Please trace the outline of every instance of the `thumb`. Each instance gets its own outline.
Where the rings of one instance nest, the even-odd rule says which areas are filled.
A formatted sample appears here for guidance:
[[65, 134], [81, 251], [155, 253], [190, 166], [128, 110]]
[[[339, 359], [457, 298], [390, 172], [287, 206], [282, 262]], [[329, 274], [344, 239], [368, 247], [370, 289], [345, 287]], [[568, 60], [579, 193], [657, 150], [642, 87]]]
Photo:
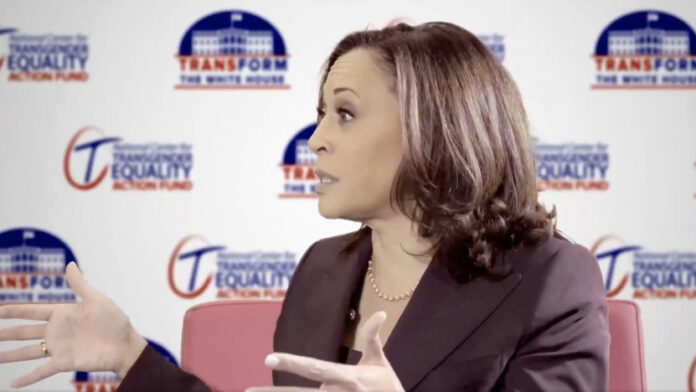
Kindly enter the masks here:
[[84, 300], [92, 297], [94, 290], [83, 278], [83, 276], [81, 272], [74, 261], [71, 261], [66, 268], [66, 278], [73, 292], [77, 295]]
[[368, 365], [386, 365], [388, 362], [384, 353], [379, 332], [387, 317], [386, 312], [380, 311], [373, 314], [365, 323], [358, 333], [358, 339], [362, 347], [364, 347], [364, 352], [359, 364]]

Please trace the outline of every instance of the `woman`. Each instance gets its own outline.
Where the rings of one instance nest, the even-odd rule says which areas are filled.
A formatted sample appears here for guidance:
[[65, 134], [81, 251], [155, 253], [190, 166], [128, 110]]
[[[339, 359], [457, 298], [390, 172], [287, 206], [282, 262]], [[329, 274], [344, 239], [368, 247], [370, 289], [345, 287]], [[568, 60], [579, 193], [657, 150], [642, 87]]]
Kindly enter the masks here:
[[[430, 23], [413, 27], [403, 25], [351, 34], [341, 41], [329, 58], [320, 91], [318, 127], [308, 143], [317, 155], [319, 210], [324, 217], [348, 219], [363, 223], [359, 232], [318, 241], [306, 252], [293, 277], [276, 330], [274, 346], [277, 353], [267, 357], [267, 365], [275, 369], [274, 384], [353, 390], [606, 390], [609, 338], [603, 285], [596, 261], [585, 249], [554, 236], [554, 212], [547, 212], [537, 201], [534, 157], [520, 95], [507, 72], [475, 36], [450, 23]], [[170, 365], [148, 347], [113, 303], [84, 283], [74, 265], [67, 270], [71, 285], [85, 302], [73, 305], [40, 305], [0, 308], [0, 315], [49, 320], [48, 326], [3, 331], [4, 339], [43, 338], [55, 364], [19, 380], [18, 385], [26, 385], [61, 370], [114, 370], [124, 377], [119, 391], [146, 390], [154, 386], [173, 391], [208, 391], [202, 382]], [[2, 354], [1, 361], [41, 357], [46, 350], [34, 344], [21, 355]], [[99, 353], [68, 351], [68, 343], [89, 342], [91, 347], [104, 347]], [[75, 318], [72, 331], [63, 318]]]

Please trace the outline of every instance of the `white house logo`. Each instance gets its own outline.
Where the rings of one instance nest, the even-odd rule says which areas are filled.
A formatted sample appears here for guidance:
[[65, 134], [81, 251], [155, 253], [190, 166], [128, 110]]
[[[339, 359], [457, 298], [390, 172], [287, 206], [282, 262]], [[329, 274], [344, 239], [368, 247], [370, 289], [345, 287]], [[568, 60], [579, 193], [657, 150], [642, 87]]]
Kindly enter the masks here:
[[679, 88], [696, 88], [696, 36], [693, 29], [686, 23], [676, 16], [660, 11], [649, 10], [630, 13], [615, 20], [602, 32], [597, 41], [593, 58], [596, 73], [593, 88], [598, 89]]
[[76, 299], [65, 278], [65, 268], [70, 261], [76, 261], [75, 256], [67, 244], [57, 237], [45, 231], [34, 228], [17, 228], [0, 232], [0, 305], [8, 303], [59, 302], [75, 302]]
[[[122, 380], [118, 375], [112, 372], [102, 371], [92, 372], [76, 371], [72, 383], [75, 388], [75, 392], [118, 392], [118, 387]], [[150, 339], [145, 338], [149, 345], [165, 358], [169, 362], [178, 367], [179, 365], [177, 360], [172, 353], [163, 346]]]
[[571, 191], [575, 190], [582, 191], [605, 191], [609, 189], [609, 183], [607, 179], [607, 174], [610, 162], [609, 157], [608, 145], [603, 143], [544, 143], [535, 138], [533, 140], [535, 149], [537, 166], [537, 189], [544, 190]]
[[[504, 35], [497, 33], [490, 34], [479, 34], [478, 37], [488, 48], [501, 63], [505, 59], [505, 50]], [[391, 19], [384, 27], [391, 27], [399, 24], [416, 25], [415, 21], [408, 17], [401, 16]]]
[[289, 57], [282, 37], [277, 29], [267, 21], [259, 16], [243, 11], [222, 11], [207, 16], [194, 23], [186, 32], [181, 41], [177, 58], [180, 70], [179, 81], [175, 87], [179, 89], [286, 89], [290, 87], [287, 83], [286, 78]]
[[317, 198], [316, 189], [318, 182], [314, 169], [317, 158], [316, 154], [309, 148], [308, 142], [316, 127], [316, 123], [313, 123], [300, 130], [289, 142], [285, 149], [282, 162], [280, 165], [283, 177], [282, 190], [279, 194], [279, 198]]
[[169, 259], [168, 270], [168, 282], [173, 293], [181, 298], [192, 299], [204, 294], [212, 284], [218, 299], [268, 299], [281, 300], [285, 297], [286, 291], [297, 264], [296, 256], [293, 252], [283, 251], [258, 251], [242, 252], [229, 249], [221, 245], [212, 245], [201, 235], [189, 235], [180, 240], [174, 248]]
[[85, 191], [92, 190], [104, 182], [108, 176], [111, 181], [111, 188], [116, 191], [190, 191], [193, 187], [191, 176], [193, 165], [193, 145], [186, 143], [167, 143], [151, 142], [139, 143], [125, 142], [119, 137], [107, 136], [97, 127], [88, 126], [77, 131], [68, 143], [63, 159], [63, 170], [65, 178], [69, 185], [78, 190]]
[[0, 28], [0, 45], [5, 48], [0, 49], [0, 70], [7, 69], [8, 73], [6, 79], [11, 82], [84, 82], [88, 80], [87, 62], [89, 57], [89, 48], [88, 37], [83, 34], [56, 34], [52, 33], [28, 34], [20, 32], [15, 28]]

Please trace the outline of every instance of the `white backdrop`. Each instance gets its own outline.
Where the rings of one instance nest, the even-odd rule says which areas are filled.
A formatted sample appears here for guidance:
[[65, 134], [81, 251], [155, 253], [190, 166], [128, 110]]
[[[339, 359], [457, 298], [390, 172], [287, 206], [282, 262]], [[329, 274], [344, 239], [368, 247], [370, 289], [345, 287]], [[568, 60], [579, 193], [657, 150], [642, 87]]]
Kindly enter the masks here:
[[[696, 89], [665, 87], [645, 89], [592, 89], [597, 73], [593, 56], [598, 37], [617, 17], [651, 9], [659, 20], [667, 13], [696, 28], [696, 3], [692, 1], [536, 1], [514, 2], [488, 1], [319, 1], [285, 2], [258, 1], [138, 2], [31, 1], [0, 2], [0, 213], [0, 294], [32, 291], [12, 286], [16, 272], [2, 270], [2, 251], [23, 245], [4, 233], [17, 228], [25, 247], [48, 231], [71, 249], [89, 282], [115, 300], [129, 316], [140, 333], [166, 348], [178, 361], [183, 312], [192, 305], [216, 299], [215, 278], [203, 293], [192, 298], [177, 296], [168, 279], [169, 260], [174, 256], [173, 286], [184, 295], [202, 287], [204, 278], [221, 268], [220, 262], [259, 261], [259, 255], [279, 270], [284, 262], [294, 262], [317, 239], [354, 230], [356, 223], [322, 220], [311, 197], [279, 198], [284, 191], [283, 153], [294, 136], [313, 121], [321, 66], [335, 44], [348, 32], [382, 26], [399, 16], [418, 23], [437, 20], [454, 22], [479, 35], [501, 35], [504, 48], [503, 62], [519, 85], [538, 142], [563, 147], [603, 144], [599, 151], [608, 154], [606, 177], [592, 177], [609, 185], [607, 190], [543, 191], [542, 200], [558, 207], [559, 227], [576, 241], [602, 255], [624, 245], [641, 247], [618, 256], [609, 289], [617, 289], [621, 277], [632, 272], [641, 252], [675, 254], [688, 265], [681, 270], [682, 281], [672, 284], [678, 298], [637, 299], [643, 313], [648, 384], [652, 391], [683, 391], [695, 380], [689, 369], [696, 356], [696, 135]], [[281, 72], [289, 89], [176, 89], [181, 73], [176, 56], [183, 36], [199, 18], [233, 9], [254, 14], [272, 24], [287, 48], [287, 72]], [[79, 130], [90, 126], [100, 129], [104, 137], [119, 137], [124, 144], [158, 145], [187, 143], [193, 158], [189, 190], [115, 191], [110, 174], [90, 191], [71, 186], [63, 169], [67, 147]], [[86, 45], [86, 81], [17, 81], [11, 80], [12, 41], [45, 35], [69, 37]], [[26, 389], [38, 391], [78, 391], [103, 385], [115, 386], [118, 380], [108, 375], [91, 375], [92, 382], [74, 384], [76, 374], [60, 374]], [[39, 365], [35, 362], [0, 365], [0, 390], [9, 390], [9, 381]], [[81, 184], [90, 151], [71, 151], [67, 172]], [[202, 255], [194, 288], [188, 287], [194, 259], [182, 256], [205, 245], [226, 247]], [[113, 160], [114, 142], [98, 148], [91, 178]], [[266, 291], [247, 288], [240, 293], [282, 295], [283, 279]], [[615, 298], [632, 299], [639, 290], [631, 279]], [[95, 140], [99, 134], [92, 128], [78, 137], [77, 144]], [[598, 257], [603, 271], [608, 274], [611, 257]], [[18, 324], [13, 321], [1, 320], [0, 328]], [[3, 351], [20, 345], [0, 342]]]

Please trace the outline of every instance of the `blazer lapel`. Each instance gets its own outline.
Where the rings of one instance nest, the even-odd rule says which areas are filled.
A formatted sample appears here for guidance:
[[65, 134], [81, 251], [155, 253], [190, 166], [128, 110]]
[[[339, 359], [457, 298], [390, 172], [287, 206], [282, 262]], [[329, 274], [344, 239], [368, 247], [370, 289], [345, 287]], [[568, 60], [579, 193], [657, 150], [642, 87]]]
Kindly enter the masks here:
[[293, 278], [293, 292], [285, 299], [284, 308], [276, 335], [276, 349], [336, 362], [339, 358], [340, 348], [351, 308], [351, 299], [358, 286], [362, 281], [367, 265], [367, 261], [371, 252], [371, 242], [369, 236], [360, 238], [356, 244], [355, 248], [348, 252], [340, 252], [343, 241], [338, 241], [334, 244], [325, 244], [310, 254], [311, 260], [304, 261], [311, 270], [296, 274]]
[[[309, 287], [314, 294], [325, 298], [317, 299], [324, 305], [310, 308], [312, 312], [309, 324], [312, 335], [308, 335], [310, 344], [325, 348], [325, 352], [333, 354], [326, 359], [336, 362], [339, 358], [340, 348], [348, 323], [354, 295], [359, 293], [358, 289], [362, 283], [367, 267], [367, 263], [372, 250], [370, 236], [362, 233], [352, 250], [345, 252], [340, 252], [342, 245], [338, 248], [331, 248], [331, 254], [325, 256], [325, 260], [321, 260], [324, 271], [322, 275], [322, 282], [320, 287]], [[319, 342], [315, 333], [316, 329], [325, 329], [332, 332]], [[307, 282], [311, 286], [315, 282]]]
[[458, 283], [451, 278], [446, 268], [432, 262], [425, 272], [410, 301], [392, 332], [384, 348], [386, 355], [404, 387], [408, 391], [415, 387], [426, 374], [473, 333], [476, 328], [486, 319], [520, 282], [521, 276], [517, 273], [509, 273], [501, 278], [479, 277], [465, 284]]
[[[310, 259], [304, 261], [303, 271], [293, 276], [293, 289], [285, 299], [274, 337], [274, 350], [312, 357], [333, 362], [339, 361], [341, 342], [344, 336], [351, 306], [351, 299], [358, 286], [362, 281], [371, 251], [371, 243], [369, 235], [362, 235], [351, 251], [340, 253], [346, 236], [332, 244], [316, 244], [317, 248], [309, 255]], [[279, 385], [289, 385], [311, 387], [318, 387], [319, 383], [291, 373], [274, 371], [274, 384]]]

